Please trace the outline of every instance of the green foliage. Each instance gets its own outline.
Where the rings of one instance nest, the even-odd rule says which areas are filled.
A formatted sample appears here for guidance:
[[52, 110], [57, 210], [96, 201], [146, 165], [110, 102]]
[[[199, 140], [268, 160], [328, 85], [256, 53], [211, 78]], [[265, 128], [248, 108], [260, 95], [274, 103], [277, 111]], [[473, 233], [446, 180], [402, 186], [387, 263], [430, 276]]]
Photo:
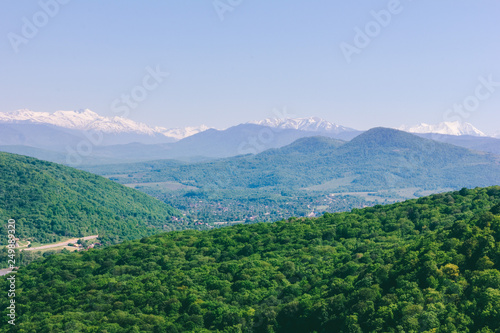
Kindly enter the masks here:
[[1, 234], [1, 243], [6, 244], [6, 227], [8, 219], [16, 219], [16, 237], [42, 243], [55, 242], [64, 237], [78, 237], [99, 234], [102, 241], [107, 243], [127, 239], [133, 239], [159, 232], [158, 228], [170, 223], [170, 217], [179, 213], [167, 205], [138, 191], [122, 186], [102, 177], [64, 166], [27, 157], [0, 152], [0, 221], [5, 229]]
[[[18, 319], [14, 328], [2, 321], [1, 332], [201, 332], [492, 332], [500, 330], [500, 217], [490, 210], [500, 203], [500, 186], [434, 195], [391, 205], [352, 210], [348, 213], [327, 214], [317, 219], [293, 218], [270, 224], [241, 225], [204, 232], [192, 230], [162, 234], [82, 253], [54, 255], [21, 268], [17, 275]], [[6, 309], [7, 297], [0, 299], [0, 309]], [[0, 289], [7, 289], [7, 281], [3, 278]]]

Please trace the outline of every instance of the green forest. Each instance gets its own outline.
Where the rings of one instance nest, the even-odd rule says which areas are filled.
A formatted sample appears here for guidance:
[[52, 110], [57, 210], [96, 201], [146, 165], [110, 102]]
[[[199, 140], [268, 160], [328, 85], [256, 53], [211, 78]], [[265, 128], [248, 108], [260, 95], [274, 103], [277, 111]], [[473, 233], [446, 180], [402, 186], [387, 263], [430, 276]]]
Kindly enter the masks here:
[[6, 245], [6, 229], [7, 219], [16, 220], [16, 237], [34, 242], [47, 243], [58, 241], [65, 237], [79, 237], [98, 234], [102, 243], [116, 243], [122, 240], [138, 238], [165, 230], [174, 230], [181, 227], [171, 222], [171, 216], [180, 214], [178, 211], [162, 202], [140, 192], [115, 183], [102, 177], [57, 164], [19, 155], [0, 153], [0, 218], [5, 229], [0, 235], [0, 245]]
[[[344, 213], [327, 213], [318, 218], [291, 218], [277, 222], [234, 226], [206, 231], [189, 230], [169, 232], [100, 249], [78, 253], [53, 255], [21, 268], [16, 275], [17, 322], [13, 328], [2, 320], [0, 332], [302, 332], [500, 332], [500, 186], [495, 186], [438, 194], [384, 206], [375, 206]], [[8, 298], [2, 296], [0, 305], [5, 319]], [[1, 279], [2, 290], [8, 290], [7, 280]]]

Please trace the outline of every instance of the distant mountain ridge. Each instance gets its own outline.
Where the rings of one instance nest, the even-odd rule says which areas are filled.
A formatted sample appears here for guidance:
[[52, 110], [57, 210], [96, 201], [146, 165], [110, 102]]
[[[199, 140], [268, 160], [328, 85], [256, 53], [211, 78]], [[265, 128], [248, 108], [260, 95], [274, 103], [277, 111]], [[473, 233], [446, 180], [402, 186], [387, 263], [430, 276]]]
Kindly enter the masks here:
[[[223, 130], [219, 130], [205, 126], [170, 129], [159, 127], [153, 127], [121, 117], [103, 117], [89, 109], [75, 111], [37, 112], [26, 110], [0, 113], [0, 150], [12, 153], [25, 154], [34, 157], [75, 166], [74, 161], [80, 164], [119, 163], [163, 159], [202, 160], [248, 154], [255, 154], [271, 148], [278, 148], [289, 144], [302, 137], [321, 135], [348, 141], [362, 132], [338, 125], [316, 117], [291, 119], [267, 119], [260, 122], [264, 125], [249, 123], [236, 125]], [[89, 133], [99, 132], [97, 142], [89, 140]], [[84, 152], [75, 157], [77, 151]], [[87, 151], [81, 149], [86, 146]]]
[[[99, 164], [135, 162], [162, 159], [178, 159], [186, 161], [197, 161], [248, 154], [256, 154], [268, 149], [283, 147], [302, 137], [323, 136], [348, 142], [364, 132], [355, 129], [339, 125], [318, 117], [296, 118], [271, 118], [237, 125], [221, 130], [204, 126], [167, 129], [162, 127], [153, 127], [121, 117], [105, 117], [87, 109], [75, 111], [37, 112], [26, 110], [20, 110], [12, 112], [0, 112], [0, 151], [21, 154], [74, 166], [78, 164]], [[402, 130], [435, 140], [467, 148], [496, 154], [500, 154], [500, 140], [488, 137], [469, 123], [445, 122], [437, 125], [422, 124], [415, 126], [401, 126]]]
[[336, 133], [357, 131], [357, 130], [332, 123], [326, 120], [322, 119], [318, 117], [310, 117], [306, 118], [287, 118], [283, 119], [275, 118], [269, 118], [259, 121], [252, 121], [248, 123], [255, 124], [270, 127], [284, 129], [293, 129], [305, 131], [324, 132], [331, 132]]
[[[73, 130], [93, 130], [111, 134], [130, 133], [151, 136], [159, 136], [170, 139], [170, 142], [177, 141], [212, 128], [205, 125], [176, 128], [154, 127], [119, 116], [111, 117], [102, 116], [88, 109], [83, 109], [70, 111], [38, 112], [25, 109], [9, 112], [0, 112], [0, 124], [39, 124], [50, 125]], [[254, 124], [279, 129], [288, 129], [311, 132], [341, 134], [347, 134], [342, 138], [349, 140], [363, 131], [339, 125], [318, 117], [305, 117], [303, 118], [269, 118], [262, 120], [248, 122], [245, 124]], [[396, 129], [412, 133], [432, 133], [457, 136], [464, 135], [486, 137], [486, 134], [467, 122], [453, 121], [455, 122], [443, 122], [436, 124], [421, 123], [413, 126], [403, 125]], [[500, 137], [499, 131], [490, 137]]]
[[469, 123], [465, 122], [453, 121], [455, 122], [442, 122], [434, 125], [423, 123], [417, 125], [411, 126], [403, 125], [398, 128], [400, 130], [412, 133], [434, 133], [439, 134], [460, 136], [463, 135], [486, 137], [487, 135]]
[[[422, 138], [416, 135], [393, 129], [383, 128], [374, 128], [347, 142], [320, 137], [302, 138], [287, 146], [268, 150], [255, 155], [238, 156], [212, 161], [193, 164], [183, 164], [161, 168], [162, 160], [154, 170], [150, 170], [148, 162], [144, 164], [144, 170], [139, 163], [132, 166], [131, 174], [135, 172], [152, 181], [174, 181], [187, 185], [203, 188], [214, 186], [225, 189], [240, 188], [307, 188], [313, 185], [325, 185], [333, 192], [347, 192], [374, 191], [381, 188], [417, 188], [421, 190], [430, 190], [494, 185], [500, 183], [500, 157]], [[106, 168], [88, 168], [88, 171], [99, 173]], [[215, 179], [206, 175], [216, 175]]]
[[457, 146], [467, 148], [473, 150], [486, 152], [498, 155], [500, 155], [500, 138], [479, 136], [463, 135], [449, 135], [433, 133], [414, 133], [415, 135], [436, 141], [441, 142], [448, 143]]
[[116, 117], [104, 117], [88, 109], [72, 111], [56, 111], [52, 113], [44, 112], [36, 112], [25, 109], [12, 112], [0, 112], [0, 123], [11, 124], [38, 124], [51, 125], [67, 129], [76, 130], [93, 130], [113, 134], [130, 133], [151, 136], [163, 136], [171, 141], [176, 141], [191, 135], [207, 130], [209, 127], [202, 125], [198, 127], [175, 128], [169, 129], [162, 127], [151, 127], [143, 123], [137, 122], [127, 118], [115, 116]]

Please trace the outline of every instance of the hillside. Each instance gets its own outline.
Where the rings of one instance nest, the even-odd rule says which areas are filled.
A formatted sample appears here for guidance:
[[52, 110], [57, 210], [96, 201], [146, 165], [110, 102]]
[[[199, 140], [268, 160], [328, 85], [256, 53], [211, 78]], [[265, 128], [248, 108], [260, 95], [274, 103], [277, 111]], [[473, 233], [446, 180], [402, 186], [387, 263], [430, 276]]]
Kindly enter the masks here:
[[[137, 238], [157, 232], [165, 225], [173, 229], [177, 228], [170, 223], [170, 217], [178, 212], [166, 204], [135, 190], [122, 186], [102, 177], [64, 166], [23, 156], [4, 153], [0, 153], [0, 219], [6, 221], [11, 218], [16, 220], [16, 236], [22, 239], [30, 239], [35, 242], [51, 242], [59, 240], [63, 237], [76, 237], [99, 234], [105, 242], [115, 242], [119, 240]], [[2, 235], [2, 244], [6, 244], [6, 231]]]
[[447, 143], [466, 148], [478, 151], [488, 152], [494, 154], [500, 155], [500, 138], [487, 137], [464, 135], [457, 136], [455, 135], [450, 135], [436, 134], [434, 133], [430, 134], [426, 134], [415, 134], [417, 135], [426, 138], [441, 142]]
[[[11, 328], [5, 321], [1, 321], [1, 331], [28, 332], [225, 332], [492, 332], [500, 330], [500, 186], [438, 194], [391, 205], [354, 210], [348, 213], [328, 214], [316, 219], [290, 219], [270, 224], [242, 225], [203, 232], [197, 231], [171, 232], [88, 252], [53, 256], [20, 269], [17, 275], [16, 303], [19, 307], [16, 326]], [[0, 307], [5, 317], [8, 298], [2, 297]], [[2, 278], [0, 287], [6, 290], [8, 281]]]
[[498, 156], [469, 150], [464, 148], [434, 141], [401, 131], [383, 128], [374, 128], [348, 142], [317, 136], [299, 139], [284, 147], [267, 150], [255, 155], [245, 155], [199, 163], [181, 163], [168, 160], [160, 160], [142, 163], [94, 166], [88, 166], [83, 169], [137, 189], [155, 197], [180, 210], [194, 223], [203, 223], [242, 221], [274, 221], [293, 216], [318, 216], [325, 212], [338, 212], [380, 204], [386, 204], [440, 192], [455, 190], [465, 187], [488, 186], [500, 184], [500, 165]]
[[[180, 164], [176, 167], [161, 167], [161, 161], [155, 162], [155, 168], [149, 163], [130, 164], [128, 168], [123, 168], [133, 177], [117, 178], [118, 181], [131, 183], [136, 182], [141, 183], [165, 181], [174, 181], [187, 185], [204, 188], [216, 187], [220, 189], [249, 188], [304, 188], [337, 180], [342, 180], [328, 188], [333, 192], [375, 191], [383, 187], [392, 189], [412, 187], [431, 190], [443, 188], [455, 188], [494, 185], [500, 183], [500, 158], [496, 156], [472, 151], [468, 149], [426, 139], [401, 131], [384, 128], [374, 128], [345, 143], [337, 140], [319, 137], [303, 138], [290, 145], [281, 148], [268, 150], [256, 155], [240, 156], [202, 163]], [[87, 167], [87, 170], [103, 175], [114, 174], [114, 166]]]

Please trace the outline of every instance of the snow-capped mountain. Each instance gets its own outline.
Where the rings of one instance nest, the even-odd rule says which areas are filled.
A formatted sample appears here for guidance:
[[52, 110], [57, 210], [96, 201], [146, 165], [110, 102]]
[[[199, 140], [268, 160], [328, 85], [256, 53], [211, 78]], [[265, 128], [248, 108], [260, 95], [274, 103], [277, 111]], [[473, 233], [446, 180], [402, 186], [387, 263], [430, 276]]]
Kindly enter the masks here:
[[174, 138], [177, 140], [181, 140], [182, 139], [207, 130], [211, 128], [205, 125], [200, 125], [202, 126], [194, 127], [175, 128], [171, 129], [157, 128], [163, 135]]
[[73, 111], [39, 112], [24, 109], [12, 112], [0, 112], [0, 123], [13, 123], [48, 124], [68, 129], [79, 130], [94, 130], [103, 132], [116, 134], [129, 133], [152, 136], [160, 135], [177, 140], [206, 130], [208, 127], [204, 125], [197, 127], [192, 127], [169, 129], [162, 127], [151, 127], [143, 123], [133, 121], [133, 120], [117, 116], [113, 117], [104, 117], [88, 109]]
[[453, 122], [442, 122], [434, 125], [423, 123], [413, 126], [402, 125], [397, 129], [404, 131], [412, 133], [432, 133], [450, 135], [458, 136], [462, 135], [479, 136], [483, 137], [488, 136], [469, 123], [463, 122], [455, 121]]
[[294, 129], [303, 131], [326, 132], [330, 132], [337, 133], [351, 131], [356, 131], [356, 130], [338, 125], [317, 117], [310, 117], [306, 118], [291, 118], [283, 119], [273, 118], [269, 118], [259, 121], [252, 121], [248, 123], [255, 124], [270, 127], [284, 129]]

